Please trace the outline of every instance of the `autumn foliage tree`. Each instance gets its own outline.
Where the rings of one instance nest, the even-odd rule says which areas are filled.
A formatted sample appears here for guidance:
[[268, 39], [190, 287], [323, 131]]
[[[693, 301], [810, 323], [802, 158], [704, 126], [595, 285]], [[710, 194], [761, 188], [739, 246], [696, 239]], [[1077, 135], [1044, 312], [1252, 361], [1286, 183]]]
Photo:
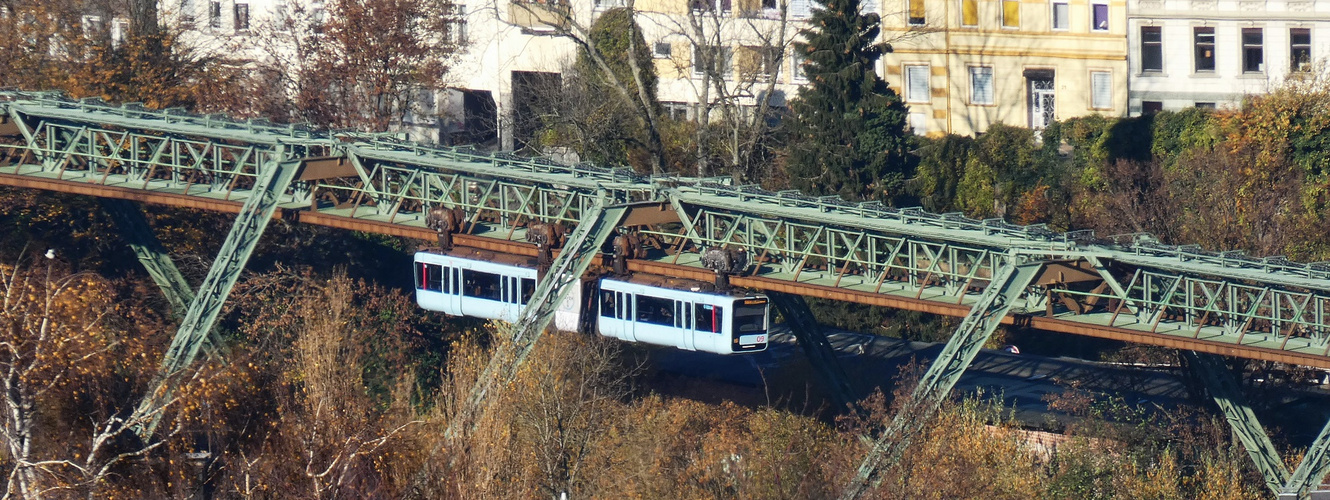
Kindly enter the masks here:
[[265, 111], [282, 121], [308, 121], [320, 126], [357, 129], [376, 132], [397, 129], [410, 114], [429, 111], [421, 107], [422, 95], [444, 89], [449, 59], [458, 48], [461, 27], [450, 14], [455, 3], [447, 0], [335, 0], [320, 4], [293, 2], [284, 15], [256, 28], [256, 35], [250, 40], [264, 51], [263, 60], [256, 61], [256, 74], [267, 87], [257, 90], [280, 103]]

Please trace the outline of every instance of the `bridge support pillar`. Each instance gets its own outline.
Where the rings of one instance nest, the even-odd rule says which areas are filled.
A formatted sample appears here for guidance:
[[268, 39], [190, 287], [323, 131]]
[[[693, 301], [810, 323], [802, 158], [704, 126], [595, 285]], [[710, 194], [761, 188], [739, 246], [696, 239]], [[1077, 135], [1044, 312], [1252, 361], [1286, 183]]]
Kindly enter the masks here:
[[854, 404], [856, 393], [822, 328], [816, 321], [803, 296], [770, 291], [766, 293], [771, 299], [772, 303], [778, 307], [809, 360], [838, 404], [843, 408]]
[[301, 163], [296, 161], [270, 163], [260, 171], [250, 194], [237, 217], [203, 283], [189, 306], [176, 334], [164, 357], [160, 372], [149, 388], [149, 392], [132, 415], [143, 423], [134, 430], [144, 441], [150, 437], [160, 419], [163, 406], [171, 400], [176, 382], [176, 376], [192, 364], [202, 346], [204, 338], [212, 328], [223, 305], [275, 211], [282, 195], [291, 183]]
[[1278, 452], [1243, 395], [1237, 382], [1220, 356], [1192, 351], [1183, 351], [1192, 372], [1205, 383], [1208, 391], [1225, 416], [1232, 430], [1247, 451], [1256, 467], [1261, 473], [1268, 487], [1278, 493], [1288, 481], [1290, 475]]
[[[178, 269], [154, 233], [140, 209], [132, 201], [110, 198], [101, 198], [100, 202], [110, 215], [140, 262], [153, 280], [160, 288], [171, 307], [173, 316], [178, 320], [182, 320], [186, 313], [188, 305], [195, 299], [194, 291]], [[206, 341], [212, 349], [218, 347], [220, 339], [216, 331], [210, 329]]]
[[1281, 499], [1295, 500], [1307, 498], [1310, 489], [1316, 486], [1330, 471], [1330, 421], [1326, 424], [1308, 449], [1302, 461], [1291, 474], [1243, 395], [1240, 387], [1221, 356], [1190, 351], [1183, 352], [1193, 373], [1203, 381], [1214, 400], [1224, 414], [1233, 432], [1247, 451], [1257, 469], [1262, 474], [1267, 486]]
[[604, 190], [583, 215], [582, 220], [568, 238], [549, 270], [540, 280], [531, 298], [512, 327], [510, 342], [502, 345], [482, 372], [465, 405], [449, 423], [444, 438], [453, 438], [461, 431], [470, 427], [485, 408], [485, 399], [494, 385], [508, 382], [515, 376], [517, 369], [529, 354], [551, 321], [558, 306], [574, 286], [580, 286], [581, 278], [608, 239], [614, 232], [627, 210], [624, 206], [606, 207], [608, 200]]
[[1330, 472], [1330, 422], [1327, 422], [1304, 456], [1303, 460], [1293, 472], [1287, 481], [1277, 493], [1280, 499], [1289, 498], [1303, 499], [1308, 497], [1309, 490], [1320, 485], [1320, 481]]
[[1038, 262], [1020, 264], [1018, 255], [1010, 255], [1005, 265], [995, 271], [995, 276], [964, 319], [939, 356], [924, 374], [910, 397], [876, 441], [861, 464], [858, 473], [842, 494], [841, 500], [856, 499], [875, 483], [881, 469], [897, 461], [910, 441], [932, 416], [1001, 321], [1013, 307], [1015, 301], [1037, 276], [1043, 264]]

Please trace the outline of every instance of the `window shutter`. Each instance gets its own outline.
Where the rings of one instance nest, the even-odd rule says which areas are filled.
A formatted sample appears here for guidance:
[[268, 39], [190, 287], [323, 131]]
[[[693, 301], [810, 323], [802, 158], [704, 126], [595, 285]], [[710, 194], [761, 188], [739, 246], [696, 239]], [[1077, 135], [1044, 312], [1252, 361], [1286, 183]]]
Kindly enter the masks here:
[[972, 104], [992, 104], [994, 91], [993, 87], [992, 72], [992, 68], [988, 67], [976, 67], [971, 68], [972, 82]]
[[1112, 99], [1111, 74], [1106, 72], [1096, 72], [1092, 74], [1092, 86], [1093, 100], [1092, 107], [1100, 109], [1112, 108]]
[[788, 5], [789, 16], [793, 18], [806, 18], [811, 16], [811, 4], [812, 0], [789, 0]]
[[930, 100], [929, 71], [929, 66], [907, 66], [907, 84], [908, 100], [915, 102], [926, 102]]

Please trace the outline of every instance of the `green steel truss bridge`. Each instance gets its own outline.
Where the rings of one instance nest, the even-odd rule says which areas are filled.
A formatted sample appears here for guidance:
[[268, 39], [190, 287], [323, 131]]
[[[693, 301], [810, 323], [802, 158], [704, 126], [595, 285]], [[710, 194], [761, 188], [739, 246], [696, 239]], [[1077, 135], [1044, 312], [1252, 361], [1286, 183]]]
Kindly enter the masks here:
[[[629, 270], [709, 280], [721, 271], [705, 266], [704, 251], [741, 248], [752, 263], [744, 269], [725, 270], [733, 285], [766, 290], [786, 315], [833, 396], [847, 403], [852, 390], [802, 297], [811, 296], [955, 316], [964, 320], [914, 392], [913, 407], [887, 426], [844, 496], [853, 499], [893, 462], [999, 324], [1183, 349], [1274, 492], [1298, 498], [1330, 472], [1330, 423], [1324, 428], [1299, 467], [1290, 472], [1248, 405], [1221, 355], [1330, 369], [1330, 265], [1161, 244], [1144, 234], [1097, 240], [1091, 232], [1055, 232], [1045, 228], [943, 214], [732, 184], [728, 178], [645, 177], [623, 169], [404, 142], [389, 135], [321, 132], [300, 126], [106, 103], [98, 99], [71, 100], [57, 93], [0, 92], [0, 185], [99, 196], [182, 319], [179, 330], [163, 361], [159, 389], [141, 404], [146, 409], [170, 396], [173, 376], [187, 368], [208, 343], [216, 317], [268, 222], [275, 217], [333, 227], [432, 240], [440, 234], [427, 225], [431, 208], [455, 209], [465, 219], [450, 235], [457, 244], [514, 254], [537, 255], [532, 225], [557, 223], [569, 234], [512, 334], [516, 352], [499, 359], [473, 394], [473, 409], [481, 412], [488, 385], [513, 372], [545, 328], [568, 284], [599, 260], [611, 234], [633, 230], [649, 251], [627, 261]], [[235, 213], [237, 218], [204, 282], [195, 289], [182, 278], [131, 201]]]

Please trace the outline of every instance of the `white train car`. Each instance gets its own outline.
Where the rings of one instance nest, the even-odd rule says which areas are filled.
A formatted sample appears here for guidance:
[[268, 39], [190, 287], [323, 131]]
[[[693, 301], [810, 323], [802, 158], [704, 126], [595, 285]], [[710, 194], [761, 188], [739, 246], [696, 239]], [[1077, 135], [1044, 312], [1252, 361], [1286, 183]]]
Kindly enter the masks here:
[[451, 254], [416, 252], [414, 261], [417, 304], [422, 308], [457, 316], [467, 316], [508, 321], [516, 321], [524, 305], [528, 302], [536, 287], [537, 272], [533, 260], [479, 251], [456, 251]]
[[[724, 354], [766, 350], [769, 329], [768, 300], [762, 295], [717, 293], [709, 283], [638, 274], [630, 279], [602, 278], [598, 280], [598, 295], [584, 297], [583, 287], [577, 285], [555, 311], [555, 327], [575, 332], [582, 321], [583, 312], [593, 315], [595, 329], [598, 334], [623, 340]], [[537, 277], [534, 260], [484, 252], [460, 250], [449, 254], [418, 252], [415, 256], [416, 300], [420, 307], [453, 315], [515, 321], [534, 292]]]
[[602, 335], [633, 342], [640, 342], [724, 354], [766, 350], [768, 335], [768, 298], [760, 295], [733, 295], [707, 291], [710, 284], [686, 280], [639, 276], [627, 281], [605, 278], [600, 281], [598, 332]]

